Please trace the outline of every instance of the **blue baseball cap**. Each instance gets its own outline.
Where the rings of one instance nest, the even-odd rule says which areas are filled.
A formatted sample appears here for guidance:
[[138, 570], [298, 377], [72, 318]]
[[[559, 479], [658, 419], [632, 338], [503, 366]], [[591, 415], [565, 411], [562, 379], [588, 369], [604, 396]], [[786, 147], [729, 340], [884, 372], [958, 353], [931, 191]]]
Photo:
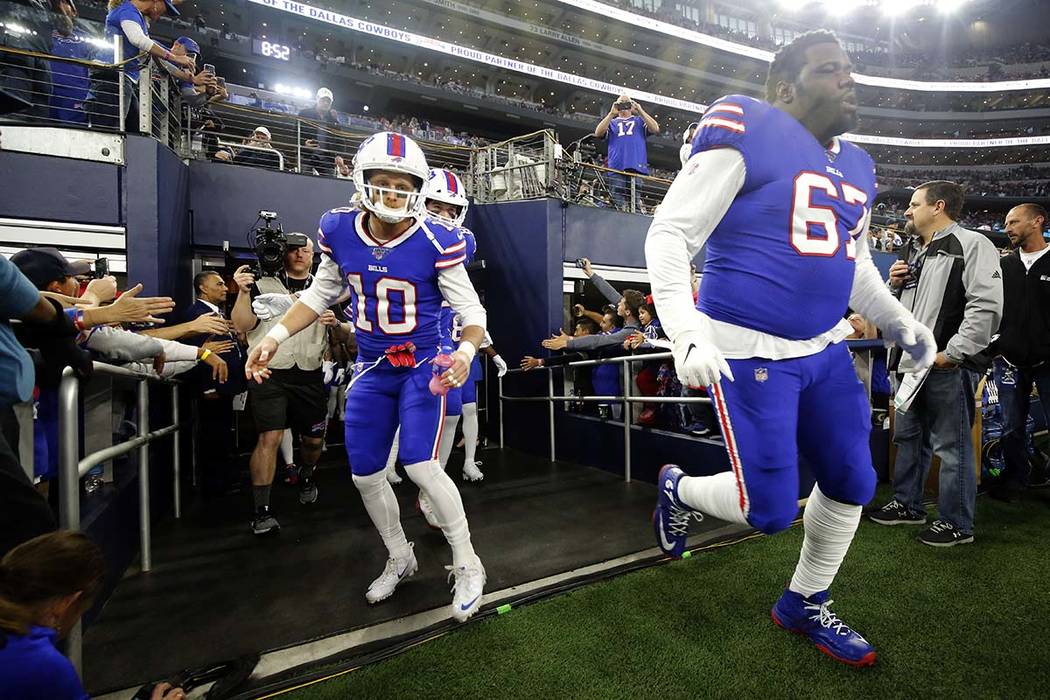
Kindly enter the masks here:
[[163, 0], [169, 15], [176, 17], [180, 16], [180, 13], [175, 6], [172, 0]]
[[190, 38], [184, 36], [176, 39], [174, 43], [180, 44], [185, 47], [188, 53], [193, 54], [200, 54], [200, 48], [197, 42]]

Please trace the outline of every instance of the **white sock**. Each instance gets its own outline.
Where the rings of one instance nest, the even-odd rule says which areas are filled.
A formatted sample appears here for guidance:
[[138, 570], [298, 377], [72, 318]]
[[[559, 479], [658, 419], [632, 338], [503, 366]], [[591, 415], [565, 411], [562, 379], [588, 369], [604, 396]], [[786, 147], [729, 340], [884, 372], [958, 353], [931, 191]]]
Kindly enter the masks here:
[[383, 470], [367, 476], [353, 476], [353, 481], [360, 493], [366, 510], [379, 533], [391, 557], [402, 558], [409, 556], [410, 547], [400, 521], [399, 506], [393, 490], [386, 478]]
[[803, 519], [805, 534], [799, 561], [788, 588], [807, 597], [817, 592], [829, 589], [848, 550], [860, 521], [862, 507], [838, 502], [826, 497], [815, 484], [805, 509]]
[[280, 453], [286, 464], [293, 464], [293, 441], [291, 429], [285, 429], [283, 433], [280, 445]]
[[427, 497], [438, 520], [442, 525], [442, 530], [452, 549], [454, 567], [473, 563], [478, 559], [471, 543], [469, 529], [460, 493], [452, 480], [443, 470], [437, 460], [429, 460], [405, 466], [406, 473]]
[[455, 443], [456, 428], [461, 416], [453, 415], [455, 416], [446, 416], [445, 422], [443, 427], [439, 445], [439, 459], [442, 470], [446, 467], [451, 452]]
[[681, 501], [693, 509], [731, 523], [747, 524], [744, 513], [740, 506], [740, 498], [736, 478], [733, 472], [729, 471], [703, 477], [682, 477], [678, 483], [678, 496]]
[[399, 436], [400, 430], [399, 426], [394, 435], [391, 447], [386, 464], [386, 471], [395, 471], [399, 448]]
[[477, 403], [468, 403], [463, 405], [462, 413], [465, 456], [464, 464], [472, 464], [475, 460], [479, 431], [479, 426], [477, 408]]

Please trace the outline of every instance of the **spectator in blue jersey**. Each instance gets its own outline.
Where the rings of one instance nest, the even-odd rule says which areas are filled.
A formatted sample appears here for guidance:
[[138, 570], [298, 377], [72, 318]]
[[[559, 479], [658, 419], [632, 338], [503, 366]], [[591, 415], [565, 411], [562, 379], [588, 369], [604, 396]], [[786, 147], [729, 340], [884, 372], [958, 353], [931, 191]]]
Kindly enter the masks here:
[[[53, 120], [86, 125], [88, 120], [85, 105], [89, 92], [89, 72], [87, 67], [80, 64], [51, 61], [52, 85], [49, 116]], [[98, 52], [88, 36], [77, 29], [74, 20], [79, 16], [72, 0], [57, 0], [56, 7], [59, 14], [52, 32], [51, 54], [59, 57], [82, 60], [95, 60]]]
[[[615, 204], [621, 208], [626, 205], [625, 195], [630, 189], [629, 176], [622, 173], [647, 175], [649, 171], [646, 141], [647, 136], [658, 134], [660, 130], [659, 124], [635, 101], [624, 93], [616, 100], [609, 112], [595, 128], [594, 137], [608, 139], [608, 168], [621, 172], [607, 173], [610, 191]], [[630, 207], [631, 211], [640, 211], [641, 201], [636, 181], [633, 201]]]
[[[0, 697], [24, 700], [87, 700], [87, 695], [73, 665], [57, 648], [57, 642], [67, 634], [91, 605], [104, 583], [107, 566], [101, 550], [82, 533], [63, 530], [36, 537], [11, 550], [0, 561]], [[162, 682], [154, 688], [149, 700], [184, 700], [185, 692]]]
[[[141, 62], [137, 55], [144, 53], [164, 59], [180, 67], [192, 70], [194, 63], [190, 56], [174, 54], [150, 38], [147, 17], [156, 18], [163, 15], [165, 11], [176, 17], [180, 14], [170, 0], [163, 0], [163, 9], [155, 10], [155, 0], [109, 0], [105, 25], [107, 38], [120, 37], [122, 46], [121, 59], [128, 61], [124, 66], [123, 79], [125, 84], [124, 115], [134, 120], [138, 110], [131, 107], [138, 103], [136, 98]], [[91, 94], [89, 100], [89, 113], [92, 126], [115, 129], [120, 125], [119, 72], [110, 69], [91, 72]], [[125, 130], [131, 130], [130, 124], [125, 124]]]

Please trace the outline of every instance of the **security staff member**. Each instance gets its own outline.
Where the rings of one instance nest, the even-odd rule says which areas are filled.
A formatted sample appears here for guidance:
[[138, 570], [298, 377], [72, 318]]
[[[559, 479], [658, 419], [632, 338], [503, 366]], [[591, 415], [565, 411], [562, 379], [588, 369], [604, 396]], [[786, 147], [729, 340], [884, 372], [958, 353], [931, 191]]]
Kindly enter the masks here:
[[1004, 424], [1001, 438], [1005, 467], [1001, 482], [988, 488], [989, 496], [1011, 502], [1026, 485], [1041, 485], [1047, 482], [1046, 465], [1034, 465], [1031, 480], [1025, 434], [1033, 383], [1039, 389], [1040, 403], [1046, 423], [1050, 426], [1050, 256], [1045, 255], [1050, 248], [1043, 236], [1047, 223], [1047, 210], [1039, 204], [1029, 203], [1016, 206], [1007, 213], [1004, 230], [1015, 250], [1000, 259], [1004, 290], [1004, 310], [998, 338], [992, 349], [1002, 356], [995, 359], [994, 372]]
[[[327, 420], [327, 394], [323, 383], [322, 360], [327, 343], [328, 326], [319, 321], [281, 345], [269, 365], [273, 371], [270, 381], [261, 384], [249, 383], [249, 399], [259, 437], [250, 461], [255, 516], [252, 523], [253, 532], [258, 535], [279, 531], [280, 526], [270, 510], [270, 491], [275, 472], [277, 452], [284, 430], [289, 427], [298, 428], [301, 437], [300, 476], [300, 503], [314, 503], [318, 495], [313, 473], [322, 450]], [[236, 330], [247, 334], [249, 353], [279, 321], [279, 317], [261, 321], [252, 310], [252, 298], [260, 294], [297, 294], [310, 286], [314, 247], [308, 237], [305, 245], [287, 248], [283, 270], [276, 276], [264, 276], [257, 280], [247, 266], [241, 266], [234, 275], [238, 296], [231, 315]]]

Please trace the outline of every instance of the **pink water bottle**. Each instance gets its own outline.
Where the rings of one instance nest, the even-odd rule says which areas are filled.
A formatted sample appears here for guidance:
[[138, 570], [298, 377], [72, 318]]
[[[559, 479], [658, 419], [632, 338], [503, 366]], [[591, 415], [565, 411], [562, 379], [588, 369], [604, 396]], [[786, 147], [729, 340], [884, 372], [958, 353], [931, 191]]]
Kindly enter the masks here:
[[436, 396], [442, 396], [446, 395], [450, 388], [442, 383], [441, 377], [447, 370], [453, 366], [454, 362], [452, 355], [441, 352], [433, 359], [433, 373], [429, 383], [429, 388], [432, 394]]

